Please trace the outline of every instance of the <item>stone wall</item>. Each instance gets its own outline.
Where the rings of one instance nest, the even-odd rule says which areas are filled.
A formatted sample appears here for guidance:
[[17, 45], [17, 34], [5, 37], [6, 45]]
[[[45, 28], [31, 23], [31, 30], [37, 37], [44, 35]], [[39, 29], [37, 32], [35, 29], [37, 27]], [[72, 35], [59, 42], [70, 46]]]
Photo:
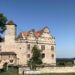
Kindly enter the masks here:
[[35, 71], [30, 70], [26, 68], [27, 69], [20, 67], [19, 70], [19, 74], [25, 73], [26, 74], [34, 74], [47, 73], [75, 73], [75, 66], [71, 66], [73, 67], [49, 67], [39, 68]]
[[75, 67], [74, 66], [72, 67], [47, 67], [39, 70], [42, 72], [45, 73], [47, 72], [48, 73], [64, 73], [71, 72], [75, 72]]

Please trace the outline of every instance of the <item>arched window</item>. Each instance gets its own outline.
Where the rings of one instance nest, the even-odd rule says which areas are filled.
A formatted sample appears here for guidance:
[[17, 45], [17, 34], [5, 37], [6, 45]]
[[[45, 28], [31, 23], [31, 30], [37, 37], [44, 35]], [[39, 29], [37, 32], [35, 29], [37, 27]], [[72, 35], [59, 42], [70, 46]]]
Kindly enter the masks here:
[[10, 60], [10, 63], [13, 63], [13, 60]]
[[51, 46], [51, 50], [54, 51], [54, 46]]

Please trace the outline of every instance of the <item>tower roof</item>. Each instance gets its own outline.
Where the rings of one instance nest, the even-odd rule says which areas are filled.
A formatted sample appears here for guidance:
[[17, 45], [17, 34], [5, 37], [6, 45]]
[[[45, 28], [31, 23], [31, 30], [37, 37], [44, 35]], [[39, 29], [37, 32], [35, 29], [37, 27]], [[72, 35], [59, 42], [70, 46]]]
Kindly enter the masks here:
[[6, 25], [17, 25], [11, 20], [7, 22]]

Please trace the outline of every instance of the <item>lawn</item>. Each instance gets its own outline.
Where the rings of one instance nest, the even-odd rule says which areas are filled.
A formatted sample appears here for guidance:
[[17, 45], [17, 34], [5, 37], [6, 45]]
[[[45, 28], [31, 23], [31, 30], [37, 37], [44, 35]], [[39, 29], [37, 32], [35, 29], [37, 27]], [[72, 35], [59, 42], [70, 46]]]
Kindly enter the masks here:
[[[48, 74], [34, 74], [35, 75], [75, 75], [75, 73], [50, 73]], [[16, 74], [11, 72], [3, 72], [1, 73], [0, 74], [1, 75], [18, 75], [20, 74]], [[26, 74], [25, 73], [25, 75], [26, 75]], [[33, 74], [32, 74], [32, 75], [33, 75]]]
[[0, 74], [1, 75], [18, 75], [20, 74], [16, 74], [11, 72], [3, 72], [1, 73]]
[[[48, 74], [35, 74], [38, 75], [75, 75], [75, 73], [50, 73]], [[32, 75], [33, 75], [33, 74], [32, 73]]]

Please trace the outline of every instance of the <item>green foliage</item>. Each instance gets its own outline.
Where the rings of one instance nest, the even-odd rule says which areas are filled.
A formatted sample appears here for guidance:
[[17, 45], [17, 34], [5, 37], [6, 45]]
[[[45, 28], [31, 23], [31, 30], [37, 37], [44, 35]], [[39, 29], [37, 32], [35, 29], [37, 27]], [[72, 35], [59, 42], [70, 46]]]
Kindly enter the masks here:
[[7, 17], [5, 16], [1, 13], [0, 14], [0, 33], [3, 33], [5, 31], [6, 27], [6, 25], [5, 25], [7, 21]]
[[64, 64], [67, 66], [73, 66], [73, 63], [72, 62], [68, 62]]
[[65, 62], [60, 62], [59, 61], [58, 66], [65, 66]]
[[59, 66], [73, 66], [73, 62], [68, 62], [62, 61], [57, 64]]
[[28, 64], [30, 68], [30, 69], [34, 69], [35, 70], [37, 66], [41, 65], [42, 63], [42, 59], [41, 50], [38, 49], [37, 46], [34, 46], [32, 49], [32, 56], [28, 62]]

